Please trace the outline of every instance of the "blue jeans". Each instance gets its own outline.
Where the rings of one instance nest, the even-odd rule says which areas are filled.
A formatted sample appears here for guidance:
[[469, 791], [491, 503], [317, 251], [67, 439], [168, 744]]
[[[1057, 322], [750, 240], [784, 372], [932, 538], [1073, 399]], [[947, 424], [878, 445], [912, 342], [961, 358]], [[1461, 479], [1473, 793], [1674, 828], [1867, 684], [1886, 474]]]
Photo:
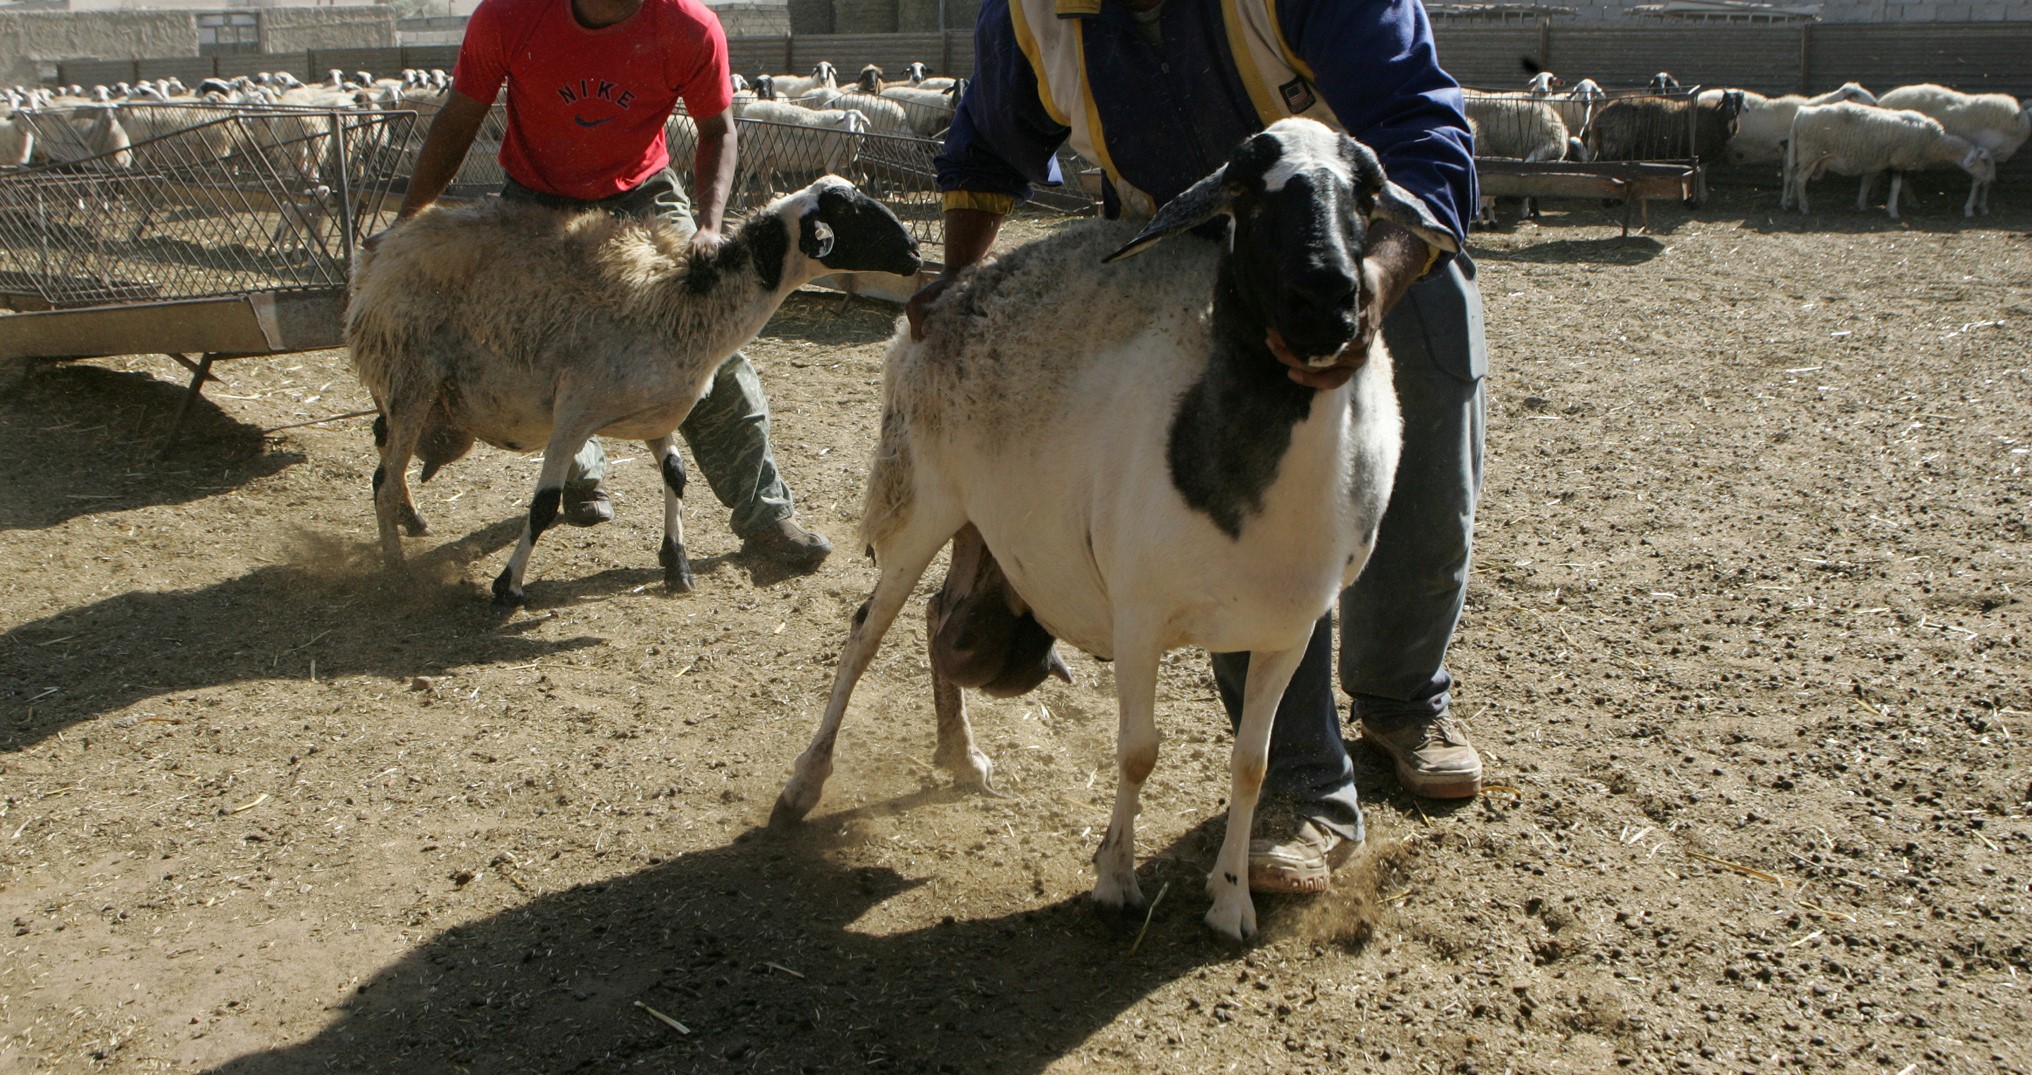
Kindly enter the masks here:
[[[794, 504], [777, 468], [770, 448], [768, 405], [755, 369], [738, 350], [717, 370], [711, 386], [679, 428], [699, 470], [719, 501], [733, 512], [730, 526], [736, 535], [744, 538], [793, 515]], [[687, 238], [695, 228], [681, 182], [668, 169], [630, 191], [599, 201], [589, 202], [543, 194], [509, 179], [502, 192], [503, 199], [535, 202], [557, 208], [601, 208], [621, 215], [662, 218], [677, 226]], [[599, 439], [591, 437], [573, 459], [566, 481], [568, 488], [591, 489], [605, 479], [607, 458]]]
[[[1383, 323], [1405, 427], [1403, 453], [1372, 557], [1338, 604], [1343, 637], [1339, 661], [1340, 684], [1353, 698], [1355, 715], [1437, 714], [1447, 708], [1451, 679], [1444, 667], [1445, 653], [1462, 611], [1472, 549], [1472, 524], [1482, 482], [1487, 351], [1474, 265], [1465, 255], [1456, 255], [1445, 268], [1416, 283]], [[1295, 802], [1306, 815], [1350, 840], [1361, 840], [1364, 828], [1333, 689], [1332, 616], [1322, 617], [1274, 719], [1264, 792]], [[1232, 725], [1239, 728], [1241, 691], [1248, 665], [1248, 654], [1215, 654], [1215, 678]]]

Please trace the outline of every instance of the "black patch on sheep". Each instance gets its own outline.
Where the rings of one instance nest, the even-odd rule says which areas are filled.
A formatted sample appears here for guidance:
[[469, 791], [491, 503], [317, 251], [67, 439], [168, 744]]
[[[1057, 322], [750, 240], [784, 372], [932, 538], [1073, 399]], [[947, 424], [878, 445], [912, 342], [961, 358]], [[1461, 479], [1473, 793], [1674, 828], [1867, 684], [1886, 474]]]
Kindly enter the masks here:
[[376, 448], [385, 447], [388, 435], [388, 427], [385, 415], [377, 415], [372, 424], [373, 442]]
[[[764, 287], [773, 291], [781, 285], [784, 265], [789, 249], [789, 238], [780, 221], [773, 216], [760, 218], [742, 229], [738, 245], [746, 250]], [[715, 278], [702, 280], [693, 287], [694, 292], [702, 292], [712, 287]], [[696, 275], [699, 271], [695, 266], [692, 272]]]
[[385, 465], [378, 465], [374, 471], [372, 476], [371, 483], [373, 491], [378, 495], [378, 493], [385, 483], [387, 476]]
[[538, 490], [531, 502], [528, 517], [528, 523], [532, 545], [542, 533], [554, 523], [560, 511], [563, 490], [560, 486]]
[[687, 483], [687, 471], [679, 453], [672, 451], [666, 453], [661, 460], [660, 469], [663, 482], [676, 498], [683, 500]]
[[1215, 294], [1215, 348], [1205, 373], [1181, 399], [1171, 427], [1166, 454], [1172, 481], [1188, 505], [1206, 514], [1225, 535], [1239, 541], [1243, 522], [1263, 509], [1263, 496], [1276, 477], [1295, 425], [1307, 417], [1316, 392], [1289, 379], [1282, 364], [1267, 350], [1262, 322], [1235, 315], [1231, 269], [1225, 264]]
[[[1309, 416], [1316, 392], [1291, 380], [1265, 339], [1274, 328], [1292, 353], [1305, 356], [1335, 355], [1355, 338], [1364, 223], [1384, 176], [1371, 150], [1345, 138], [1339, 150], [1359, 189], [1352, 189], [1325, 163], [1295, 162], [1276, 191], [1268, 189], [1267, 177], [1288, 150], [1279, 137], [1266, 133], [1251, 138], [1235, 151], [1216, 185], [1202, 184], [1178, 198], [1224, 198], [1219, 210], [1232, 214], [1234, 235], [1229, 255], [1221, 260], [1214, 291], [1213, 350], [1204, 374], [1181, 398], [1170, 432], [1166, 456], [1174, 485], [1189, 505], [1206, 514], [1223, 533], [1238, 541], [1245, 519], [1262, 511], [1264, 494], [1274, 482], [1296, 424]], [[1198, 218], [1204, 211], [1186, 207], [1180, 218]]]

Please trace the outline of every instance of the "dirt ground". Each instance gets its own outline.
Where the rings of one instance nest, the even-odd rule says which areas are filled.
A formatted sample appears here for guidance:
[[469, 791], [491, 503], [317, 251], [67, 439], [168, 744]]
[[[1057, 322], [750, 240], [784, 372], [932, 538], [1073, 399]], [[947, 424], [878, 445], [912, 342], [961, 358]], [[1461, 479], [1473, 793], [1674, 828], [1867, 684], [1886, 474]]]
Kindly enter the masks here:
[[1111, 668], [1076, 655], [1079, 683], [973, 709], [1007, 799], [958, 794], [929, 765], [932, 733], [921, 616], [908, 614], [859, 690], [827, 795], [801, 835], [766, 832], [767, 809], [817, 720], [849, 615], [873, 584], [872, 567], [848, 550], [879, 407], [879, 360], [894, 308], [799, 294], [750, 349], [774, 401], [777, 452], [807, 519], [843, 546], [819, 573], [795, 577], [744, 558], [708, 496], [691, 502], [697, 593], [661, 593], [656, 474], [637, 445], [613, 444], [616, 523], [546, 534], [532, 563], [528, 610], [502, 621], [485, 598], [520, 523], [537, 462], [484, 449], [418, 492], [436, 528], [397, 575], [371, 558], [370, 440], [364, 419], [263, 432], [367, 406], [340, 352], [228, 363], [169, 462], [153, 458], [182, 382], [160, 357], [46, 368], [0, 410], [0, 925], [0, 1069], [9, 1072], [1176, 1072], [2032, 1072], [2032, 660], [2027, 657], [2032, 501], [2032, 194], [2004, 186], [1996, 215], [1968, 224], [1949, 183], [1893, 224], [1830, 183], [1813, 220], [1778, 215], [1772, 190], [1726, 183], [1701, 211], [1659, 207], [1651, 234], [1622, 238], [1604, 209], [1554, 204], [1545, 220], [1476, 237], [1492, 347], [1487, 482], [1470, 604], [1450, 661], [1494, 786], [1479, 801], [1449, 806], [1405, 797], [1367, 748], [1354, 745], [1371, 842], [1321, 899], [1263, 899], [1264, 939], [1239, 949], [1204, 929], [1201, 884], [1221, 832], [1227, 739], [1202, 653], [1174, 653], [1159, 685], [1165, 752], [1144, 798], [1142, 887], [1160, 898], [1141, 938], [1092, 914], [1085, 894], [1113, 788]]

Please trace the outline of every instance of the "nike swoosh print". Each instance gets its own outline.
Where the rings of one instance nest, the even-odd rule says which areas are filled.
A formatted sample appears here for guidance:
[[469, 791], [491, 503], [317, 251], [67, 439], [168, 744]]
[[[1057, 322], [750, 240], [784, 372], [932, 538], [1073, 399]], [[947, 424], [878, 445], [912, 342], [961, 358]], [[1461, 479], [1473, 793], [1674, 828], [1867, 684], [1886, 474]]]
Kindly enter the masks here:
[[590, 128], [596, 127], [610, 121], [613, 117], [612, 116], [594, 120], [588, 120], [574, 115], [574, 122], [583, 127]]

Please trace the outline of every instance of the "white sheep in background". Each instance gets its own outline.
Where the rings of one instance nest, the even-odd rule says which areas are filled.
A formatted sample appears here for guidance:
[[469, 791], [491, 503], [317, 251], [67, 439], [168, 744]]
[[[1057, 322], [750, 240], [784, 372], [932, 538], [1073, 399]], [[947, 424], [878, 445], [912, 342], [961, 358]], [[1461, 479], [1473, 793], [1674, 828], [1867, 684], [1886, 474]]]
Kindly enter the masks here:
[[[1867, 209], [1877, 176], [1889, 170], [1893, 175], [1886, 209], [1891, 219], [1898, 219], [1897, 204], [1905, 172], [1952, 165], [1969, 173], [1977, 185], [1995, 180], [1996, 168], [1989, 151], [1945, 130], [1939, 122], [1921, 113], [1842, 102], [1798, 108], [1788, 145], [1781, 208], [1796, 202], [1802, 214], [1809, 212], [1806, 188], [1810, 181], [1827, 172], [1862, 177], [1856, 207]], [[1964, 215], [1973, 215], [1975, 195], [1973, 187]]]
[[770, 76], [775, 96], [794, 98], [813, 88], [822, 87], [829, 90], [839, 90], [837, 70], [830, 61], [819, 61], [809, 76], [778, 75]]
[[812, 176], [848, 172], [859, 155], [862, 134], [868, 131], [867, 117], [858, 111], [807, 109], [782, 101], [737, 101], [733, 116], [741, 125], [739, 133], [742, 169], [759, 190], [775, 190], [779, 184], [808, 181]]
[[[2032, 107], [2005, 93], [1967, 94], [1934, 84], [1903, 86], [1887, 92], [1879, 102], [1884, 107], [1917, 111], [1938, 121], [1947, 131], [1989, 151], [1993, 161], [1999, 165], [2010, 159], [2032, 135]], [[1965, 208], [1965, 216], [1977, 209], [1987, 215], [1992, 180], [1977, 179]]]
[[914, 240], [888, 210], [836, 176], [774, 202], [747, 222], [711, 257], [690, 256], [680, 232], [666, 221], [630, 219], [599, 211], [572, 213], [498, 200], [428, 210], [398, 227], [357, 263], [345, 330], [353, 364], [381, 414], [376, 430], [381, 462], [373, 478], [381, 550], [392, 564], [404, 556], [397, 525], [415, 535], [429, 532], [409, 495], [406, 466], [420, 454], [425, 478], [466, 453], [475, 439], [515, 451], [545, 450], [544, 462], [520, 543], [492, 589], [497, 605], [511, 608], [523, 602], [523, 578], [533, 544], [558, 513], [566, 469], [573, 455], [596, 433], [646, 441], [664, 478], [666, 534], [660, 552], [667, 586], [681, 592], [693, 585], [683, 546], [681, 507], [686, 472], [671, 435], [706, 390], [722, 362], [755, 334], [792, 290], [835, 270], [915, 273], [921, 265]]
[[1558, 161], [1567, 154], [1570, 132], [1559, 110], [1546, 100], [1519, 93], [1496, 94], [1465, 90], [1464, 97], [1466, 115], [1477, 125], [1476, 155], [1530, 161]]
[[[854, 617], [822, 722], [778, 800], [771, 823], [794, 824], [818, 804], [850, 693], [924, 571], [957, 530], [974, 524], [1024, 602], [1053, 635], [1115, 662], [1120, 708], [1116, 807], [1097, 855], [1096, 901], [1113, 909], [1143, 904], [1134, 869], [1134, 827], [1140, 789], [1157, 761], [1156, 680], [1162, 654], [1181, 645], [1253, 653], [1240, 732], [1235, 741], [1226, 836], [1209, 880], [1209, 926], [1238, 939], [1256, 931], [1246, 880], [1248, 839], [1266, 762], [1271, 718], [1318, 620], [1367, 559], [1393, 479], [1402, 434], [1388, 355], [1378, 334], [1352, 381], [1324, 393], [1293, 384], [1265, 341], [1272, 336], [1316, 366], [1332, 361], [1354, 339], [1366, 224], [1374, 215], [1401, 221], [1446, 250], [1456, 244], [1415, 198], [1389, 182], [1371, 150], [1308, 119], [1283, 119], [1242, 144], [1224, 167], [1169, 203], [1142, 233], [1114, 221], [1075, 226], [986, 262], [961, 277], [930, 311], [919, 342], [901, 324], [887, 354], [882, 427], [867, 490], [861, 533], [882, 572], [873, 594]], [[940, 715], [940, 756], [967, 774], [987, 774], [962, 713]], [[1173, 240], [1132, 263], [1105, 265], [1221, 215], [1232, 216], [1230, 243]], [[1076, 308], [1091, 316], [1040, 316], [1040, 311]]]
[[[1847, 82], [1837, 89], [1811, 97], [1796, 94], [1771, 97], [1743, 90], [1744, 105], [1738, 119], [1738, 129], [1724, 147], [1724, 158], [1733, 164], [1782, 162], [1794, 118], [1800, 107], [1851, 101], [1866, 105], [1877, 105], [1877, 99], [1858, 83]], [[1698, 96], [1701, 106], [1709, 106], [1719, 101], [1724, 89], [1703, 90]]]
[[950, 127], [956, 106], [957, 96], [953, 89], [956, 82], [942, 89], [925, 86], [891, 86], [882, 90], [881, 97], [895, 103], [907, 116], [908, 133], [925, 138], [935, 137]]
[[867, 119], [869, 131], [882, 134], [903, 135], [913, 134], [911, 119], [902, 104], [885, 96], [874, 96], [861, 92], [840, 92], [817, 89], [798, 99], [797, 104], [808, 109], [857, 110]]

